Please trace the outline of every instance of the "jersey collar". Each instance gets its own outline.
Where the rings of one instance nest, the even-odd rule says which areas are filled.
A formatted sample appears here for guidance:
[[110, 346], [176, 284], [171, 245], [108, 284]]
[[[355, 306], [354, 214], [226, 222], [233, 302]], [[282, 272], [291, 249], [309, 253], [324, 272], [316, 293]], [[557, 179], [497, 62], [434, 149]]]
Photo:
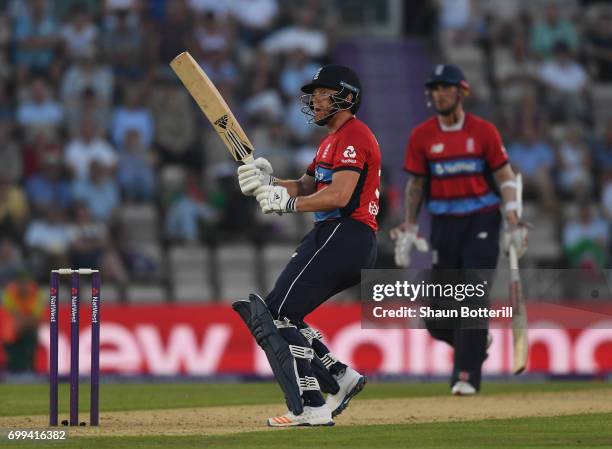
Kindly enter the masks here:
[[438, 116], [436, 118], [438, 122], [438, 124], [440, 128], [443, 132], [450, 132], [459, 131], [464, 128], [463, 127], [466, 119], [467, 113], [464, 112], [462, 119], [458, 122], [457, 123], [450, 126], [444, 125]]
[[336, 130], [332, 133], [330, 134], [336, 134], [342, 129], [349, 123], [353, 121], [356, 117], [357, 116], [353, 115], [348, 119]]

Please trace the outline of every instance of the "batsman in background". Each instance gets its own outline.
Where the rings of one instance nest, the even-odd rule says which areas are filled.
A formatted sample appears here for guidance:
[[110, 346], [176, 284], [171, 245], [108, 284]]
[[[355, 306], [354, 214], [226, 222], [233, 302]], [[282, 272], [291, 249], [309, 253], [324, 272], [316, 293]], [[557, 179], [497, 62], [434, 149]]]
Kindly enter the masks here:
[[[234, 306], [264, 350], [285, 396], [289, 410], [285, 415], [269, 418], [268, 425], [277, 427], [319, 425], [334, 425], [332, 418], [343, 411], [351, 398], [363, 388], [367, 378], [334, 357], [322, 341], [320, 333], [304, 322], [305, 317], [330, 297], [360, 282], [360, 271], [374, 266], [376, 255], [376, 236], [379, 201], [381, 158], [378, 143], [369, 128], [355, 116], [362, 98], [361, 82], [350, 68], [338, 65], [325, 65], [318, 70], [310, 83], [302, 87], [303, 112], [317, 125], [327, 127], [328, 133], [319, 146], [311, 163], [302, 177], [296, 180], [281, 180], [272, 176], [273, 170], [268, 161], [262, 158], [238, 168], [238, 179], [244, 195], [255, 195], [264, 213], [285, 213], [315, 212], [315, 226], [302, 240], [265, 300], [252, 294], [248, 301], [236, 301]], [[329, 393], [325, 401], [321, 391]]]
[[[526, 250], [528, 231], [518, 216], [517, 184], [499, 133], [492, 123], [464, 111], [462, 101], [469, 93], [469, 85], [460, 69], [451, 65], [436, 65], [425, 85], [429, 104], [433, 106], [437, 114], [413, 129], [409, 139], [404, 168], [411, 175], [405, 190], [405, 221], [391, 231], [391, 238], [395, 240], [395, 260], [398, 267], [410, 266], [410, 254], [413, 245], [422, 252], [428, 245], [418, 234], [417, 218], [422, 201], [426, 201], [428, 210], [432, 216], [430, 241], [433, 252], [433, 269], [496, 269], [499, 251], [499, 235], [502, 216], [505, 221], [503, 243], [505, 252], [513, 245], [519, 258]], [[451, 392], [455, 395], [472, 395], [480, 390], [482, 365], [486, 357], [488, 329], [463, 329], [451, 324], [441, 327], [439, 322], [426, 321], [426, 326], [433, 337], [454, 347], [454, 367], [451, 379]], [[502, 200], [504, 205], [502, 214], [500, 208]]]

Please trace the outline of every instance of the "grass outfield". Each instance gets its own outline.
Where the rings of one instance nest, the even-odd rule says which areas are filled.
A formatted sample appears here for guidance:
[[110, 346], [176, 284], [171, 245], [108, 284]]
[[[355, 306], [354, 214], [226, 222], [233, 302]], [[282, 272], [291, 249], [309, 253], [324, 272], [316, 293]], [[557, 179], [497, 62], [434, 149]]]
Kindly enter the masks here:
[[[330, 428], [305, 428], [217, 435], [71, 436], [66, 442], [52, 443], [1, 440], [0, 447], [15, 448], [35, 447], [70, 448], [289, 448], [346, 447], [351, 449], [366, 448], [450, 448], [454, 449], [507, 448], [612, 448], [612, 413], [585, 413], [580, 415], [478, 420], [459, 422], [429, 422], [409, 424], [377, 425], [343, 425], [344, 414], [339, 418], [337, 426]], [[105, 384], [101, 386], [102, 421], [105, 413], [117, 411], [268, 404], [282, 402], [278, 387], [271, 383], [219, 384]], [[48, 387], [44, 385], [0, 385], [0, 417], [43, 415], [48, 411]], [[551, 382], [518, 384], [504, 383], [487, 383], [483, 394], [488, 396], [516, 394], [517, 400], [525, 397], [525, 393], [588, 391], [603, 395], [610, 395], [612, 387], [609, 383], [593, 382]], [[448, 397], [448, 385], [435, 383], [370, 383], [359, 397], [359, 401], [370, 399], [425, 398]], [[68, 398], [66, 385], [62, 385], [61, 408], [64, 417], [67, 411]], [[82, 384], [82, 413], [87, 412], [88, 385]]]
[[[206, 383], [187, 383], [173, 384], [161, 383], [139, 384], [101, 384], [100, 391], [101, 413], [105, 411], [115, 411], [201, 407], [235, 405], [250, 405], [283, 403], [282, 393], [275, 382], [263, 383], [224, 383], [220, 384]], [[49, 389], [47, 384], [26, 385], [0, 384], [0, 416], [16, 416], [48, 413]], [[360, 395], [358, 399], [376, 399], [445, 396], [449, 394], [449, 386], [444, 383], [422, 383], [388, 382], [383, 383], [369, 383]], [[542, 383], [484, 383], [482, 393], [488, 395], [514, 393], [572, 391], [612, 388], [612, 384], [598, 381], [584, 382], [572, 382], [558, 381]], [[69, 385], [64, 383], [60, 385], [60, 413], [68, 413]], [[80, 389], [80, 410], [87, 413], [89, 405], [89, 383], [82, 383]]]

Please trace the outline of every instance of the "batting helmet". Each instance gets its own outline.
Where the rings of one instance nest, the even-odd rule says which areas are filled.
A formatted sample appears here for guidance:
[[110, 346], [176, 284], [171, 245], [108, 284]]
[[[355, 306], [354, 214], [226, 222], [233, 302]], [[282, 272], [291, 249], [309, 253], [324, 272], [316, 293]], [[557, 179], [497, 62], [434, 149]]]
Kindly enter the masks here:
[[470, 87], [461, 69], [457, 66], [446, 64], [440, 64], [435, 66], [427, 80], [426, 79], [425, 87], [429, 89], [439, 84], [455, 85], [463, 88], [469, 91]]
[[361, 82], [353, 70], [345, 66], [332, 64], [323, 66], [317, 70], [311, 82], [301, 87], [302, 92], [308, 94], [312, 94], [317, 87], [322, 87], [337, 90], [338, 92], [335, 96], [345, 100], [350, 92], [354, 95], [352, 102], [344, 102], [348, 104], [340, 109], [349, 109], [353, 114], [357, 112], [361, 99]]

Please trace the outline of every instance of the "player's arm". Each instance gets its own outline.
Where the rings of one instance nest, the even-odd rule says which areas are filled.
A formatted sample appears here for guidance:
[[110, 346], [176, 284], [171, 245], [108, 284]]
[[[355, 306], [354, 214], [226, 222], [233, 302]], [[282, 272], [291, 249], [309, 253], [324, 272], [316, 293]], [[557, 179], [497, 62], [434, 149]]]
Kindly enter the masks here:
[[296, 180], [285, 180], [275, 179], [274, 185], [285, 187], [287, 190], [289, 195], [292, 197], [306, 196], [312, 194], [316, 191], [316, 185], [314, 176], [305, 173], [302, 177]]
[[519, 222], [519, 218], [517, 213], [518, 205], [516, 177], [510, 165], [511, 164], [505, 164], [494, 172], [494, 178], [498, 187], [499, 187], [503, 201], [505, 210], [504, 213], [505, 218], [510, 225], [517, 225]]
[[302, 212], [327, 211], [345, 207], [348, 203], [352, 196], [360, 176], [360, 172], [349, 170], [343, 170], [334, 172], [331, 183], [325, 188], [305, 196], [299, 195], [296, 202], [296, 212]]
[[406, 185], [404, 200], [405, 216], [404, 221], [391, 230], [390, 234], [392, 239], [394, 240], [398, 238], [400, 233], [417, 230], [416, 229], [419, 211], [423, 200], [426, 176], [421, 176], [411, 175]]

